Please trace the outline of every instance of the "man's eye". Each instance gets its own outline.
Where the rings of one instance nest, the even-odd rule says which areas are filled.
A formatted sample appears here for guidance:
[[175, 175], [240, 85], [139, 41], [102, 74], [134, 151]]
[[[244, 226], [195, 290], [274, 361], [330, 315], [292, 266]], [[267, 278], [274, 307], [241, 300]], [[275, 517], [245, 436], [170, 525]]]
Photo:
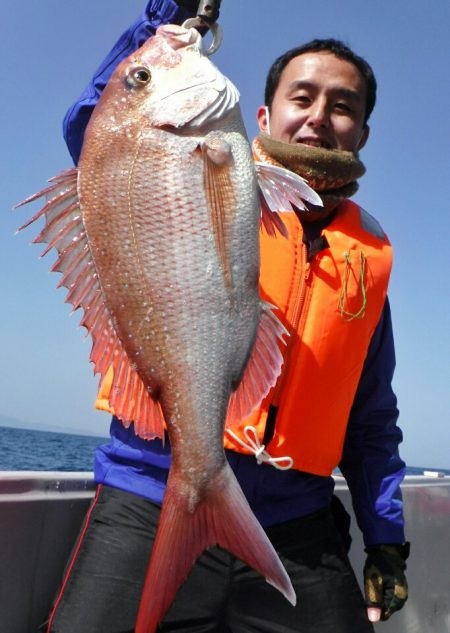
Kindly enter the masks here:
[[352, 108], [346, 103], [342, 102], [339, 102], [335, 104], [335, 108], [338, 110], [343, 112], [350, 113], [352, 112]]
[[301, 104], [309, 104], [311, 101], [310, 97], [309, 97], [306, 95], [297, 95], [292, 99], [295, 101]]

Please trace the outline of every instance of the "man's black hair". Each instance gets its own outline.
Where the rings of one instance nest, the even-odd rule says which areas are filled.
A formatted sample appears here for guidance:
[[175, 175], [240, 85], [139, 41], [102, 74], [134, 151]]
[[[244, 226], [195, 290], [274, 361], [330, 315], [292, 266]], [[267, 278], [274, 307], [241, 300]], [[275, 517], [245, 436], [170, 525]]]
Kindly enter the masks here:
[[268, 72], [265, 90], [265, 105], [271, 108], [275, 93], [279, 83], [282, 72], [290, 61], [296, 57], [303, 54], [313, 52], [325, 52], [330, 53], [353, 64], [357, 68], [365, 82], [366, 86], [366, 103], [364, 124], [366, 124], [375, 105], [377, 84], [372, 68], [363, 58], [355, 54], [347, 45], [340, 41], [335, 39], [330, 38], [328, 39], [315, 39], [301, 46], [289, 50], [275, 60]]

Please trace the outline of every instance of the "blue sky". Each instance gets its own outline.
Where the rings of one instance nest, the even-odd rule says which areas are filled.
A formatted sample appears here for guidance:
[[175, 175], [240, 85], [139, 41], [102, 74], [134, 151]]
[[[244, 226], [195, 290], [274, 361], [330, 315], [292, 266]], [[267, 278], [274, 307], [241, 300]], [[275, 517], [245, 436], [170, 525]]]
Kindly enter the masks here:
[[[261, 102], [266, 71], [273, 59], [287, 49], [315, 37], [340, 37], [372, 64], [379, 83], [378, 103], [371, 119], [371, 137], [361, 156], [368, 170], [354, 199], [377, 217], [389, 235], [396, 251], [390, 292], [397, 352], [397, 369], [395, 381], [405, 439], [401, 453], [408, 464], [450, 469], [450, 376], [449, 293], [450, 107], [448, 26], [450, 22], [449, 0], [379, 0], [375, 2], [319, 0], [309, 3], [292, 0], [222, 0], [222, 24], [225, 41], [213, 61], [235, 82], [241, 93], [241, 104], [249, 136], [256, 134], [255, 112]], [[64, 290], [55, 290], [59, 275], [47, 273], [52, 261], [51, 256], [38, 260], [40, 247], [28, 245], [35, 233], [32, 229], [14, 237], [14, 231], [31, 213], [32, 209], [10, 210], [15, 203], [44, 186], [46, 179], [72, 164], [61, 134], [61, 119], [119, 35], [137, 16], [144, 5], [140, 0], [20, 0], [3, 0], [0, 7], [2, 68], [2, 92], [0, 258], [2, 362], [0, 368], [0, 414], [36, 424], [48, 424], [97, 433], [107, 432], [108, 416], [92, 410], [97, 383], [88, 360], [90, 345], [78, 323], [82, 314], [69, 315], [70, 309], [64, 302]]]

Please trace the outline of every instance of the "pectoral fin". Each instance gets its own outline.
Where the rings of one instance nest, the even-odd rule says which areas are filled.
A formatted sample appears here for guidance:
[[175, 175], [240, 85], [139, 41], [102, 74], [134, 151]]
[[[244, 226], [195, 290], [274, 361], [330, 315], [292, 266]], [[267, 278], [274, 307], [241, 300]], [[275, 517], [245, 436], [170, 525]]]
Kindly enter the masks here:
[[323, 206], [320, 196], [309, 186], [305, 180], [296, 174], [281, 167], [265, 163], [255, 162], [256, 171], [260, 190], [261, 210], [261, 222], [269, 234], [274, 236], [276, 228], [282, 235], [287, 236], [286, 230], [281, 218], [276, 214], [294, 210], [292, 205], [302, 210], [307, 210], [305, 203], [309, 203], [316, 206]]
[[231, 176], [231, 167], [233, 160], [231, 147], [220, 134], [211, 133], [205, 139], [201, 146], [204, 163], [204, 185], [207, 198], [210, 222], [214, 237], [217, 253], [223, 271], [225, 287], [231, 297], [232, 288], [232, 276], [230, 256], [231, 240], [231, 233], [236, 211], [236, 197]]

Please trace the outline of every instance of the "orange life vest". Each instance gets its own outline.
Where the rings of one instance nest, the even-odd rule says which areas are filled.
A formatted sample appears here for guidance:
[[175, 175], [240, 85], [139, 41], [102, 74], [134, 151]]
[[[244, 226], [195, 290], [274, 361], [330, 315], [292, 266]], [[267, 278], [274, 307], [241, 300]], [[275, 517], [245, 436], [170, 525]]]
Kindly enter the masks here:
[[[349, 415], [371, 338], [379, 320], [386, 297], [392, 259], [390, 244], [376, 221], [352, 201], [343, 201], [329, 226], [322, 232], [329, 246], [308, 262], [301, 224], [294, 213], [283, 213], [283, 221], [289, 233], [289, 239], [280, 236], [270, 237], [263, 229], [260, 234], [261, 266], [260, 278], [261, 296], [280, 309], [276, 312], [291, 334], [285, 351], [285, 363], [281, 376], [258, 410], [231, 430], [247, 444], [243, 429], [248, 425], [254, 426], [262, 444], [270, 404], [278, 406], [274, 433], [266, 449], [272, 458], [290, 457], [294, 468], [319, 475], [329, 476], [340, 460]], [[112, 412], [108, 400], [112, 376], [110, 371], [100, 387], [96, 408]], [[226, 448], [242, 452], [251, 452], [227, 433], [224, 442]]]
[[[262, 297], [279, 307], [278, 315], [291, 334], [285, 354], [285, 364], [277, 385], [268, 395], [258, 410], [231, 430], [247, 443], [243, 431], [246, 425], [254, 426], [262, 444], [270, 404], [278, 406], [273, 437], [265, 448], [272, 458], [290, 457], [294, 468], [318, 475], [329, 476], [340, 460], [348, 419], [371, 338], [380, 318], [386, 296], [392, 261], [392, 249], [380, 226], [370, 215], [349, 200], [342, 202], [333, 220], [322, 233], [329, 245], [308, 263], [301, 224], [294, 213], [283, 214], [283, 220], [289, 232], [289, 240], [279, 237], [274, 238], [261, 231], [261, 265], [260, 284]], [[234, 438], [226, 433], [225, 448], [247, 452]]]

